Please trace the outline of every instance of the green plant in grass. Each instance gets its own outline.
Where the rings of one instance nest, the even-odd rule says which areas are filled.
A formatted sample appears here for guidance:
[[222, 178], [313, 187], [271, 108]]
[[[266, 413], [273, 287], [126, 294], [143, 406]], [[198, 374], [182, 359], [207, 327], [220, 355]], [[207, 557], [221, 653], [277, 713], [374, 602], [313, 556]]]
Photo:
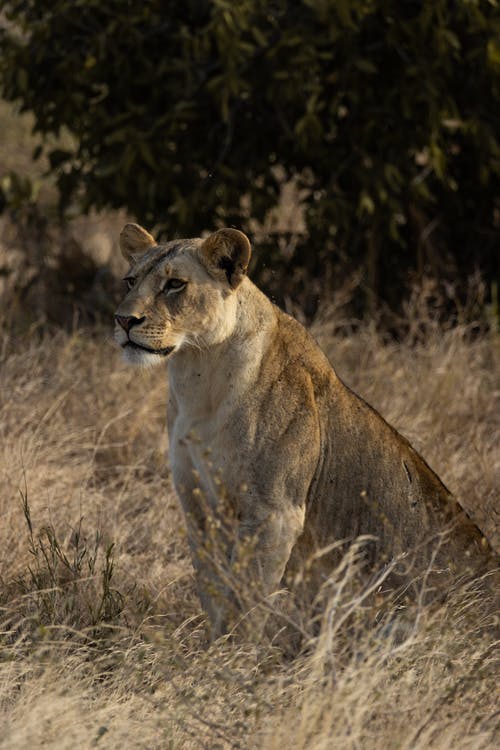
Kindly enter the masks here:
[[124, 597], [112, 584], [114, 569], [113, 555], [114, 543], [104, 544], [101, 533], [97, 529], [91, 542], [87, 541], [82, 528], [83, 518], [79, 519], [72, 533], [69, 545], [65, 548], [52, 525], [48, 524], [35, 531], [32, 522], [27, 490], [26, 486], [20, 491], [23, 511], [28, 533], [28, 548], [32, 559], [27, 569], [27, 573], [21, 580], [21, 589], [30, 602], [31, 614], [41, 625], [63, 624], [73, 627], [94, 627], [116, 621], [123, 609]]

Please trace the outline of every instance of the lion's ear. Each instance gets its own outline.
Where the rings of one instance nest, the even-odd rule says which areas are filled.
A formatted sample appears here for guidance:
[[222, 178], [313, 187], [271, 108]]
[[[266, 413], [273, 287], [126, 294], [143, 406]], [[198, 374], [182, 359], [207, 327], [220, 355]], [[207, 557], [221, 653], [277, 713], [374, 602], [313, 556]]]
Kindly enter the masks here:
[[151, 247], [157, 244], [153, 237], [143, 228], [137, 224], [133, 223], [127, 223], [124, 227], [120, 234], [119, 242], [122, 253], [124, 257], [129, 263], [133, 263]]
[[200, 248], [202, 256], [210, 272], [215, 275], [225, 277], [232, 288], [236, 289], [246, 274], [251, 254], [251, 247], [250, 242], [246, 235], [237, 229], [225, 228], [217, 231], [208, 237], [203, 243]]

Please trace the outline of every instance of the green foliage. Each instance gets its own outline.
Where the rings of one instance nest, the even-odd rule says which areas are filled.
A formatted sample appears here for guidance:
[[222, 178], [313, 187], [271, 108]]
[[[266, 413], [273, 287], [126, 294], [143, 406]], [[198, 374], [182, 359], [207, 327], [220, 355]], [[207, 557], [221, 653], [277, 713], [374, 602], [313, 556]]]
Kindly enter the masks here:
[[299, 279], [289, 272], [290, 259], [260, 254], [282, 272], [278, 282], [290, 287], [325, 274], [325, 266], [364, 264], [371, 298], [378, 292], [390, 299], [395, 282], [409, 271], [469, 270], [478, 262], [491, 277], [498, 272], [495, 250], [499, 227], [500, 20], [497, 0], [239, 0], [145, 0], [141, 3], [112, 0], [0, 0], [0, 7], [8, 20], [1, 39], [4, 51], [0, 72], [4, 96], [34, 113], [37, 131], [45, 135], [70, 131], [74, 146], [49, 150], [50, 171], [57, 177], [63, 209], [77, 198], [85, 207], [125, 207], [147, 226], [156, 225], [170, 235], [192, 235], [221, 223], [243, 226], [248, 218], [240, 199], [245, 194], [251, 199], [250, 215], [261, 223], [278, 200], [282, 175], [302, 185], [308, 236], [297, 242], [292, 264], [304, 270]]
[[[25, 597], [31, 604], [31, 617], [42, 626], [62, 624], [76, 626], [98, 627], [107, 622], [114, 622], [122, 611], [124, 599], [121, 593], [111, 586], [114, 571], [113, 554], [114, 543], [104, 547], [100, 533], [96, 532], [93, 541], [89, 543], [83, 533], [81, 517], [73, 533], [69, 549], [64, 548], [53, 526], [49, 524], [36, 533], [32, 524], [27, 488], [21, 491], [22, 506], [28, 532], [28, 546], [32, 561], [24, 578], [19, 581]], [[102, 563], [102, 570], [98, 572], [98, 563]]]

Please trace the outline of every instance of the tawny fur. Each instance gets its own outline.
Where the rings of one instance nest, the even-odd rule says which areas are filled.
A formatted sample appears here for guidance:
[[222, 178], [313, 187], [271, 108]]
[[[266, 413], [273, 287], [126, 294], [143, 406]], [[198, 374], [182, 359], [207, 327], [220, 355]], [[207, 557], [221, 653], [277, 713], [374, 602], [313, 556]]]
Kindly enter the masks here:
[[[122, 250], [129, 263], [133, 286], [118, 309], [116, 315], [134, 320], [128, 332], [117, 324], [116, 337], [129, 360], [143, 364], [168, 362], [169, 393], [168, 422], [171, 465], [175, 486], [185, 512], [193, 562], [198, 578], [201, 601], [210, 616], [214, 636], [225, 631], [230, 618], [228, 605], [221, 593], [225, 586], [209, 568], [210, 551], [201, 551], [207, 534], [207, 514], [224, 521], [227, 513], [237, 526], [236, 536], [223, 552], [230, 564], [236, 565], [239, 546], [249, 539], [255, 540], [249, 570], [264, 594], [278, 588], [288, 568], [296, 569], [312, 552], [333, 542], [369, 535], [374, 539], [366, 548], [366, 564], [382, 566], [398, 555], [407, 555], [411, 574], [432, 564], [444, 577], [483, 566], [489, 554], [487, 542], [437, 476], [406, 440], [338, 378], [330, 363], [303, 326], [272, 304], [245, 275], [250, 255], [249, 240], [238, 230], [221, 230], [206, 239], [181, 240], [159, 245], [138, 225], [126, 225], [121, 237]], [[181, 289], [169, 289], [170, 278], [186, 284]], [[327, 556], [322, 561], [325, 572], [333, 559]], [[441, 547], [435, 556], [437, 536]]]

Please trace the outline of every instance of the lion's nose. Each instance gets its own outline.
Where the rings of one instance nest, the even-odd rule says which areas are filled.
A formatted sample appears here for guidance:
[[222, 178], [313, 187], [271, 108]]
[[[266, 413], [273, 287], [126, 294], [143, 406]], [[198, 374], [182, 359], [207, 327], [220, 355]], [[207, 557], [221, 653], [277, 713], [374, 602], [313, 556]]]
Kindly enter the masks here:
[[115, 319], [118, 324], [128, 333], [132, 327], [141, 323], [144, 321], [145, 317], [138, 318], [133, 316], [125, 316], [115, 315]]

